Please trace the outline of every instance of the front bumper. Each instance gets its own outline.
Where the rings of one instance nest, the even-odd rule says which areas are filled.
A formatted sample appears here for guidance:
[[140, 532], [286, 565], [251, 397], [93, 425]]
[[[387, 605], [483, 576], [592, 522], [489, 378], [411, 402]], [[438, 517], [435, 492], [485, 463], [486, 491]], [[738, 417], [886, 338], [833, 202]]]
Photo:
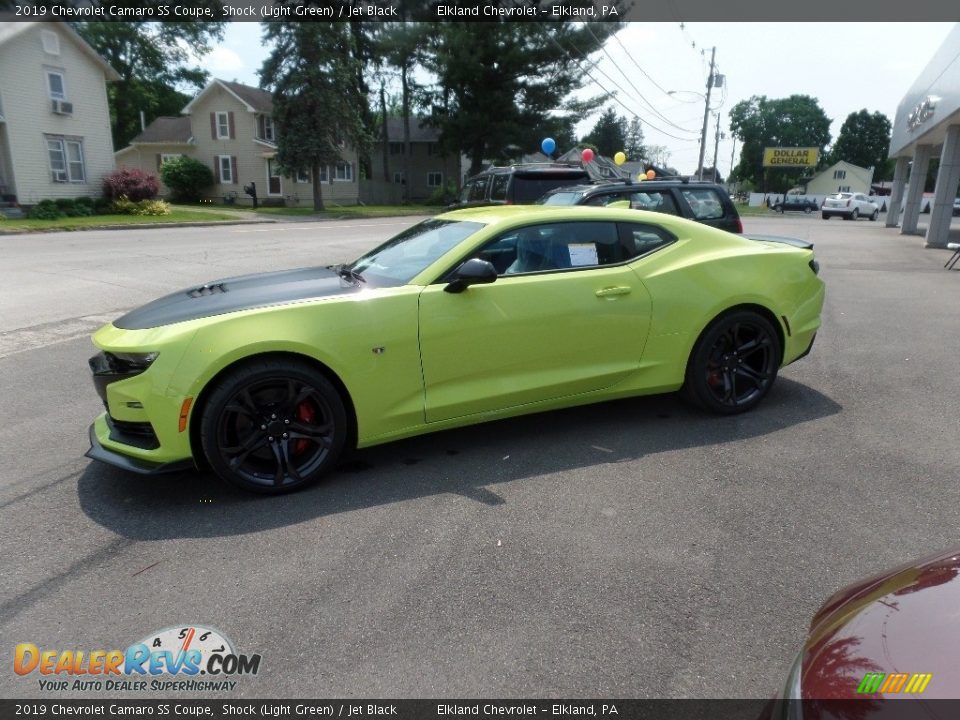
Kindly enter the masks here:
[[84, 454], [88, 458], [114, 466], [134, 473], [149, 475], [190, 470], [195, 468], [193, 461], [189, 459], [163, 462], [155, 461], [124, 454], [114, 449], [105, 447], [98, 434], [98, 423], [110, 433], [104, 416], [101, 417], [89, 427], [90, 449]]

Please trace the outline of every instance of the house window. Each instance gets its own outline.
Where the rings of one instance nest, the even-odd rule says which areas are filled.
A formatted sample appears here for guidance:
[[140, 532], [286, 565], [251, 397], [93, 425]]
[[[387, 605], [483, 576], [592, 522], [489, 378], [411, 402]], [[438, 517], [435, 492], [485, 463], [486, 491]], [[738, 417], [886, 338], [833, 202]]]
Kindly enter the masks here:
[[62, 71], [56, 70], [46, 70], [48, 92], [51, 99], [63, 100], [66, 98], [64, 76]]
[[259, 138], [266, 141], [271, 142], [275, 141], [274, 127], [273, 122], [271, 117], [266, 115], [259, 115], [258, 122]]
[[295, 182], [303, 184], [309, 184], [311, 181], [310, 177], [310, 173], [306, 171], [301, 170], [296, 172]]
[[389, 145], [389, 150], [391, 155], [402, 155], [404, 152], [404, 144], [401, 142], [390, 142]]
[[82, 140], [47, 136], [48, 159], [51, 173], [51, 179], [56, 182], [84, 183], [86, 179]]
[[845, 179], [846, 174], [845, 170], [835, 170], [833, 175], [833, 179]]
[[334, 179], [338, 181], [352, 181], [353, 177], [353, 171], [352, 164], [344, 161], [340, 161], [335, 165], [334, 172]]
[[850, 186], [841, 186], [839, 189], [840, 192], [850, 192]]
[[230, 134], [229, 129], [229, 116], [227, 112], [216, 112], [217, 137], [218, 139], [229, 138]]
[[226, 155], [218, 156], [218, 164], [220, 171], [220, 180], [221, 184], [234, 184], [233, 167], [231, 160], [231, 156]]
[[438, 143], [427, 143], [427, 156], [434, 156], [440, 154], [439, 145]]
[[442, 176], [442, 172], [427, 172], [427, 183], [428, 187], [441, 187], [443, 183]]
[[329, 166], [324, 165], [320, 167], [319, 174], [319, 178], [320, 182], [328, 182], [329, 178]]
[[393, 175], [393, 182], [396, 184], [403, 184], [404, 180], [403, 173], [396, 170]]
[[59, 36], [54, 31], [44, 30], [41, 33], [41, 40], [43, 49], [45, 53], [53, 55], [60, 55]]

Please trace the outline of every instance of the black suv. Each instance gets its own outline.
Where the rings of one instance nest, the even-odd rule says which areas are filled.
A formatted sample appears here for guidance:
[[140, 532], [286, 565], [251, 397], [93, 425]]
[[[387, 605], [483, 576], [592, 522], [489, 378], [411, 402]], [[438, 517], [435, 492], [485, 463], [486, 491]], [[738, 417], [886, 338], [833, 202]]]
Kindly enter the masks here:
[[627, 180], [597, 184], [583, 184], [558, 188], [550, 191], [537, 200], [537, 204], [605, 206], [617, 202], [629, 202], [630, 208], [673, 214], [734, 233], [743, 233], [743, 226], [738, 213], [726, 190], [721, 185], [682, 178], [666, 178], [639, 182]]
[[557, 163], [537, 163], [533, 164], [520, 164], [507, 167], [492, 167], [468, 179], [461, 190], [459, 200], [447, 209], [453, 209], [501, 204], [530, 204], [552, 189], [591, 181], [589, 173], [582, 166]]

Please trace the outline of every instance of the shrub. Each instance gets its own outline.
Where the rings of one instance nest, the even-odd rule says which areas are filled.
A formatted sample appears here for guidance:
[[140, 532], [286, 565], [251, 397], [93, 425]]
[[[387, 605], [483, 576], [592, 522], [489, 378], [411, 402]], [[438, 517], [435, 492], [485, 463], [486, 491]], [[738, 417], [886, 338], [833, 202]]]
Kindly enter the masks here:
[[29, 219], [34, 219], [53, 220], [62, 218], [67, 216], [57, 207], [57, 204], [52, 200], [43, 200], [32, 207], [28, 215]]
[[93, 214], [100, 215], [113, 213], [113, 201], [105, 197], [99, 197], [93, 201]]
[[74, 200], [74, 210], [75, 216], [91, 216], [95, 214], [94, 205], [94, 200], [89, 197], [79, 197]]
[[103, 192], [105, 197], [115, 201], [124, 196], [132, 201], [148, 200], [156, 197], [159, 191], [159, 182], [155, 176], [135, 168], [121, 168], [103, 177]]
[[113, 203], [112, 209], [115, 214], [143, 216], [156, 216], [167, 215], [171, 213], [170, 205], [162, 200], [141, 200], [135, 202], [125, 197], [121, 197]]
[[449, 183], [445, 186], [442, 186], [435, 189], [426, 202], [427, 205], [442, 206], [448, 205], [456, 201], [458, 197], [456, 187], [454, 183]]
[[171, 191], [173, 198], [178, 200], [195, 202], [201, 200], [205, 190], [212, 186], [214, 182], [213, 171], [205, 164], [192, 158], [183, 156], [166, 162], [161, 167], [161, 175], [163, 182]]

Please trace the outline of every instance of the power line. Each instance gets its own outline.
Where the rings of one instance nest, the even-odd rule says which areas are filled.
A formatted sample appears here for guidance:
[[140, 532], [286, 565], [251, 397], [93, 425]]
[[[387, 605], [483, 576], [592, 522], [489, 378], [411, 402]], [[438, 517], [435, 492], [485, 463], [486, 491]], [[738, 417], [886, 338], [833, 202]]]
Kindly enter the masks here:
[[[643, 118], [631, 108], [626, 105], [601, 83], [593, 77], [590, 73], [579, 61], [572, 57], [553, 35], [548, 33], [551, 40], [566, 56], [570, 60], [595, 84], [611, 99], [625, 109], [631, 115], [635, 117], [642, 123], [656, 131], [670, 138], [684, 142], [695, 142], [696, 138], [685, 138], [674, 135], [651, 123]], [[583, 54], [577, 51], [581, 56]]]
[[[651, 102], [645, 97], [607, 50], [603, 42], [600, 45], [602, 51], [614, 66], [618, 69], [620, 73], [644, 103], [649, 107], [652, 112], [669, 125], [678, 130], [691, 133], [695, 132], [685, 128], [672, 121], [655, 108]], [[596, 42], [600, 43], [599, 39], [594, 35], [589, 27], [589, 24], [585, 24], [585, 27]]]

